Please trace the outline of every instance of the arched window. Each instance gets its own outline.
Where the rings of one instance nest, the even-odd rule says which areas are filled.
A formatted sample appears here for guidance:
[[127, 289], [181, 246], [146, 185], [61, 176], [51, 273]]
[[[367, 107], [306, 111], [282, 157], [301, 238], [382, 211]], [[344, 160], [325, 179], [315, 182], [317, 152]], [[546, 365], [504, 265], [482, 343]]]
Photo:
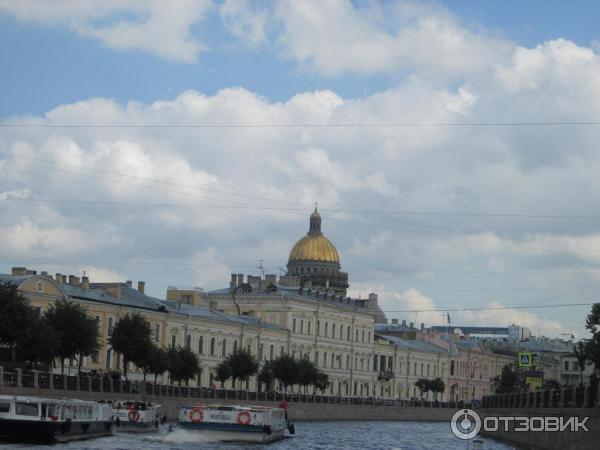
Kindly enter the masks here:
[[308, 321], [307, 326], [307, 332], [310, 336], [311, 332], [311, 323], [312, 322]]
[[325, 322], [324, 336], [327, 337], [328, 337], [328, 322]]
[[315, 363], [318, 367], [319, 363], [319, 352], [317, 351], [315, 351], [315, 356], [314, 361], [315, 359]]
[[340, 340], [343, 339], [343, 325], [340, 325], [339, 332], [339, 338]]
[[336, 332], [336, 325], [334, 322], [332, 325], [332, 338], [335, 338]]
[[362, 330], [362, 341], [364, 344], [365, 340], [365, 330]]
[[304, 332], [304, 322], [303, 318], [300, 322], [300, 333], [303, 334]]
[[351, 328], [349, 325], [347, 328], [347, 340], [350, 341], [351, 337]]
[[234, 340], [233, 351], [236, 352], [237, 350], [237, 344], [238, 346], [237, 340]]
[[268, 359], [273, 360], [274, 358], [274, 345], [270, 345], [270, 358]]
[[215, 339], [213, 336], [210, 341], [210, 355], [215, 355]]
[[323, 357], [323, 367], [327, 367], [327, 352], [324, 352]]
[[186, 346], [189, 350], [191, 347], [191, 336], [192, 335], [188, 334], [186, 340]]
[[420, 368], [420, 375], [423, 376], [423, 363], [421, 363]]
[[347, 355], [346, 360], [346, 369], [349, 369], [350, 367], [350, 357], [351, 356]]
[[358, 342], [359, 332], [359, 330], [358, 329], [354, 330], [356, 331], [355, 334], [355, 342]]
[[317, 329], [316, 333], [317, 331], [317, 336], [320, 336], [321, 332], [320, 327], [320, 322], [321, 321], [317, 320]]
[[293, 322], [293, 330], [291, 331], [296, 332], [296, 320], [294, 317]]
[[226, 339], [223, 339], [222, 344], [222, 356], [226, 356], [227, 354], [227, 344]]
[[331, 357], [331, 367], [334, 368], [335, 362], [335, 356], [332, 352]]
[[200, 336], [198, 342], [198, 352], [199, 354], [203, 354], [204, 353], [203, 344], [203, 338], [204, 337]]

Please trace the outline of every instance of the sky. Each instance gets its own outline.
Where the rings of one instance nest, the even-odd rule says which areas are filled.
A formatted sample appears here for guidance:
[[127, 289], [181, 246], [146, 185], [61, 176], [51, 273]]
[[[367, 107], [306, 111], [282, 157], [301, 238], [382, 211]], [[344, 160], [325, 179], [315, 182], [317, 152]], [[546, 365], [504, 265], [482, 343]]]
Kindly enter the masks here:
[[[600, 100], [600, 3], [544, 1], [463, 2], [393, 1], [261, 1], [25, 0], [0, 2], [0, 272], [20, 264], [38, 270], [90, 276], [91, 281], [146, 280], [149, 294], [164, 298], [167, 286], [217, 288], [227, 286], [230, 272], [258, 274], [259, 260], [267, 273], [282, 273], [292, 246], [308, 229], [308, 216], [318, 201], [324, 232], [339, 250], [343, 270], [349, 272], [351, 295], [358, 297], [376, 291], [387, 317], [439, 326], [449, 314], [453, 324], [506, 326], [515, 323], [531, 328], [535, 335], [585, 337], [584, 319], [600, 291], [599, 174]], [[574, 305], [548, 308], [518, 308], [531, 305]]]

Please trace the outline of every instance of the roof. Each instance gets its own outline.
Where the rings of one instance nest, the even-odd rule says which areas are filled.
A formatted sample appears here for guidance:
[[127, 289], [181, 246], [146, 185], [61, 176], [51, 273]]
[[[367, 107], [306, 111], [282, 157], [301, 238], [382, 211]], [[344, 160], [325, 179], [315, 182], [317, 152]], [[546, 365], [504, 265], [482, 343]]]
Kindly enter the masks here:
[[139, 309], [154, 310], [158, 310], [161, 305], [160, 300], [143, 294], [124, 283], [119, 283], [121, 288], [121, 296], [119, 299], [105, 290], [108, 285], [112, 285], [115, 283], [93, 283], [90, 289], [85, 289], [80, 287], [62, 283], [61, 287], [69, 297], [79, 299], [105, 303], [121, 306], [126, 306]]
[[448, 350], [438, 346], [425, 341], [417, 340], [410, 340], [395, 336], [379, 336], [391, 342], [399, 347], [404, 348], [411, 350], [423, 352], [434, 353], [447, 353]]
[[449, 332], [454, 333], [456, 329], [461, 331], [465, 334], [495, 334], [500, 335], [505, 334], [509, 334], [509, 331], [508, 327], [494, 327], [462, 326], [432, 326], [431, 329], [435, 331], [442, 332]]
[[289, 261], [319, 261], [339, 263], [340, 262], [340, 258], [336, 248], [326, 237], [321, 234], [317, 235], [308, 235], [301, 238], [293, 247], [289, 255]]
[[18, 275], [0, 274], [0, 283], [7, 283], [14, 286], [18, 286], [20, 285], [28, 279], [37, 275], [30, 274], [32, 275]]

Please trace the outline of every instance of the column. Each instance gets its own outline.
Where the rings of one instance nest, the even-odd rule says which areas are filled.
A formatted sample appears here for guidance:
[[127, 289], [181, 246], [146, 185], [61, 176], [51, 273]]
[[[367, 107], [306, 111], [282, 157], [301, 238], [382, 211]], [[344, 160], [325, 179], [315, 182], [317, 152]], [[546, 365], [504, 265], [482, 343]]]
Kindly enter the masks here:
[[35, 388], [39, 388], [39, 372], [36, 370], [35, 370], [31, 372], [33, 372], [33, 387]]
[[0, 366], [0, 387], [4, 386], [4, 367], [2, 366]]
[[16, 370], [15, 368], [16, 378], [16, 386], [19, 387], [23, 387], [22, 384], [22, 369], [18, 368]]
[[81, 390], [80, 382], [81, 380], [79, 375], [80, 374], [76, 375], [76, 390]]
[[67, 390], [68, 388], [67, 379], [68, 379], [66, 374], [62, 374], [63, 384], [63, 390]]
[[48, 372], [49, 379], [48, 384], [49, 382], [49, 389], [54, 389], [53, 374], [53, 372], [51, 368], [49, 374]]

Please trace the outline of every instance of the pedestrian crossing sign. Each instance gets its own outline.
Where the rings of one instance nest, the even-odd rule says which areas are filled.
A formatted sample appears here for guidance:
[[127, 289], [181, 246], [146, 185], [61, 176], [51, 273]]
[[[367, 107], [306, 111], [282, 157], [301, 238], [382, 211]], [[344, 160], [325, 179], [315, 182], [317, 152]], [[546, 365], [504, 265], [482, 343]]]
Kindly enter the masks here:
[[520, 352], [518, 355], [518, 363], [519, 367], [532, 367], [532, 353], [530, 352]]

